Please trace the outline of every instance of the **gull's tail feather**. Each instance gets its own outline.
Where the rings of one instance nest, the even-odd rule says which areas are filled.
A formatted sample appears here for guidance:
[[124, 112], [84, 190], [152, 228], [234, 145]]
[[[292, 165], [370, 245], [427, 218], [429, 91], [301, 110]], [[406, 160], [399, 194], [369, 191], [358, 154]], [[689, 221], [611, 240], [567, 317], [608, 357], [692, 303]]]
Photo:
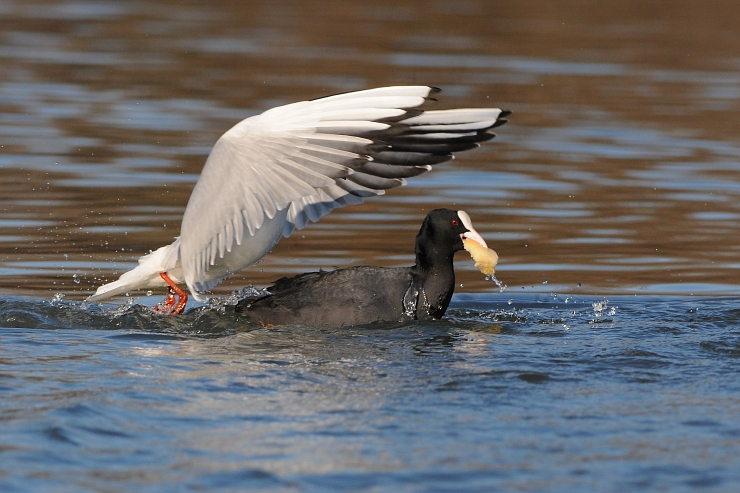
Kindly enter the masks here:
[[86, 302], [96, 302], [132, 291], [167, 286], [159, 274], [166, 271], [173, 280], [182, 278], [181, 269], [178, 261], [179, 237], [175, 242], [141, 257], [137, 267], [121, 275], [118, 280], [99, 287], [95, 293], [87, 298]]

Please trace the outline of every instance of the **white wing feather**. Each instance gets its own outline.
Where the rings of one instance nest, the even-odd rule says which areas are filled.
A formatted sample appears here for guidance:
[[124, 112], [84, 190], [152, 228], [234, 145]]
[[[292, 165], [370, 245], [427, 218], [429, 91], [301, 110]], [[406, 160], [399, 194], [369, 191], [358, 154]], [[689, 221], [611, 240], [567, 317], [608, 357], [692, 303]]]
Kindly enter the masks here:
[[[341, 199], [353, 192], [336, 187], [336, 182], [352, 174], [352, 162], [367, 157], [346, 147], [359, 151], [374, 141], [361, 135], [388, 129], [390, 124], [374, 121], [399, 117], [408, 109], [421, 105], [430, 91], [430, 87], [400, 87], [364, 91], [286, 105], [244, 120], [225, 133], [214, 146], [189, 201], [182, 222], [180, 256], [186, 283], [193, 294], [205, 291], [213, 285], [209, 271], [222, 259], [231, 253], [235, 242], [241, 244], [241, 239], [233, 225], [243, 219], [251, 236], [266, 219], [272, 219], [278, 211], [290, 208], [284, 224], [280, 225], [280, 232], [287, 236], [296, 226], [304, 227], [307, 219], [316, 220], [334, 208], [349, 203], [358, 203], [357, 199]], [[234, 255], [244, 255], [239, 270], [253, 263], [268, 253], [273, 244], [264, 251], [254, 251], [254, 258], [239, 251]], [[366, 194], [374, 195], [380, 192], [368, 189]], [[325, 191], [332, 190], [333, 197]]]

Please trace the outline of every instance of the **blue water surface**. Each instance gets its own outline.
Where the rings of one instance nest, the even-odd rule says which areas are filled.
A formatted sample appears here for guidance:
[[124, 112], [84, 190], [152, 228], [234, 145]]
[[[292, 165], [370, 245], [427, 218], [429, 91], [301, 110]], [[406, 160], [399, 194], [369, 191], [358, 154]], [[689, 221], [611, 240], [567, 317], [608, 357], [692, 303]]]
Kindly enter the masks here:
[[492, 295], [457, 295], [446, 318], [438, 322], [385, 324], [339, 329], [292, 326], [268, 328], [244, 324], [229, 306], [197, 307], [182, 317], [161, 317], [140, 305], [89, 308], [73, 303], [2, 298], [0, 311], [0, 491], [283, 491], [287, 492], [370, 491], [735, 491], [740, 484], [740, 310], [735, 299], [691, 297], [569, 297], [533, 294], [510, 297], [505, 293]]

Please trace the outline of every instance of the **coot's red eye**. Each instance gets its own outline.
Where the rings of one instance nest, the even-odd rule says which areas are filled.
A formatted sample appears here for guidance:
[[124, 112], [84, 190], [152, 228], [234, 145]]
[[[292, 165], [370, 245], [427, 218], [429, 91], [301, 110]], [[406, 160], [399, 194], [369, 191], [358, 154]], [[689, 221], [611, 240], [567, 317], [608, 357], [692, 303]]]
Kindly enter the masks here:
[[457, 219], [453, 219], [452, 221], [451, 219], [451, 225], [456, 227], [457, 226], [459, 225], [459, 221]]

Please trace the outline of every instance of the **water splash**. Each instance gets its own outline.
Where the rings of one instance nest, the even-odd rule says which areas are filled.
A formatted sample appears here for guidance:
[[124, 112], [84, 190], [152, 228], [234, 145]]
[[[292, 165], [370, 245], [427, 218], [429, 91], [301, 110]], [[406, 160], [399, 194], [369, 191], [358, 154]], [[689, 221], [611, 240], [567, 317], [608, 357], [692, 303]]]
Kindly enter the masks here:
[[[108, 313], [114, 318], [117, 318], [127, 314], [131, 308], [135, 305], [135, 297], [128, 297], [124, 303], [118, 306]], [[128, 296], [128, 293], [125, 295]]]
[[422, 313], [425, 313], [426, 315], [430, 315], [431, 311], [431, 305], [429, 301], [425, 292], [424, 288], [420, 289], [420, 293]]
[[258, 288], [252, 285], [249, 285], [245, 287], [234, 291], [230, 295], [221, 297], [216, 296], [209, 298], [208, 303], [209, 308], [217, 311], [224, 312], [228, 306], [235, 306], [241, 300], [245, 298], [255, 298], [265, 296], [271, 294], [265, 288]]
[[488, 274], [490, 275], [486, 275], [485, 279], [488, 281], [492, 281], [498, 286], [499, 290], [499, 292], [503, 292], [507, 287], [504, 283], [497, 279], [494, 274]]
[[592, 302], [592, 306], [594, 311], [595, 318], [591, 323], [596, 323], [604, 321], [604, 316], [614, 316], [616, 313], [616, 307], [611, 307], [608, 305], [609, 301], [606, 297], [601, 301]]
[[403, 303], [404, 309], [404, 313], [407, 317], [411, 318], [415, 318], [415, 315], [417, 307], [419, 292], [412, 284], [407, 291], [404, 296]]

